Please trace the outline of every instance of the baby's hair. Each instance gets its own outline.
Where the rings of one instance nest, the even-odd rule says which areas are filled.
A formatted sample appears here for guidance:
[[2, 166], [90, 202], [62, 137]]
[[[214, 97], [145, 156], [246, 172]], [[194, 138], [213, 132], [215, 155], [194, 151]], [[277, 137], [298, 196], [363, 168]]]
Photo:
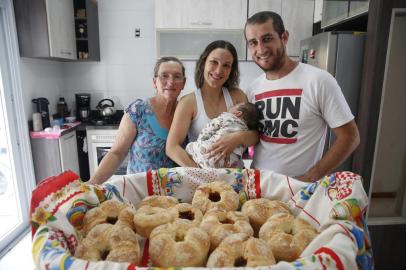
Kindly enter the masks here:
[[238, 108], [238, 110], [242, 112], [242, 117], [247, 126], [249, 130], [258, 130], [259, 125], [260, 113], [256, 106], [249, 102], [248, 102], [241, 104]]

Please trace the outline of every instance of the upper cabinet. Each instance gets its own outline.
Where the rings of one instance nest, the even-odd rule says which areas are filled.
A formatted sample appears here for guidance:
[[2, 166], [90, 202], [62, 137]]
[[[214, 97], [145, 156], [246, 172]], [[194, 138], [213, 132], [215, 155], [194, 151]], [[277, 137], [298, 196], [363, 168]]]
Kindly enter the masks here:
[[50, 56], [61, 58], [72, 59], [76, 59], [76, 48], [74, 40], [74, 30], [73, 9], [73, 5], [72, 0], [46, 0], [46, 13], [48, 25], [49, 45], [50, 52]]
[[[312, 36], [313, 20], [314, 4], [314, 0], [271, 0], [267, 1], [259, 0], [249, 0], [249, 17], [257, 12], [266, 10], [273, 11], [281, 15], [285, 25], [285, 29], [289, 32], [289, 39], [287, 45], [287, 54], [292, 57], [299, 57], [299, 49], [300, 41], [311, 36]], [[251, 58], [248, 51], [248, 59], [252, 59]]]
[[155, 0], [155, 18], [156, 28], [172, 28], [177, 29], [181, 28], [186, 29], [241, 29], [244, 27], [247, 9], [247, 0], [207, 0], [203, 1], [199, 0]]
[[186, 60], [196, 60], [208, 44], [215, 40], [223, 39], [232, 43], [236, 48], [239, 60], [246, 60], [246, 51], [245, 40], [243, 31], [246, 19], [247, 9], [247, 0], [155, 0], [155, 20], [157, 47], [157, 57], [170, 56], [176, 56], [181, 59]]
[[322, 14], [321, 27], [324, 28], [348, 19], [355, 16], [365, 13], [368, 11], [369, 4], [369, 0], [361, 0], [357, 1], [351, 0], [343, 0], [337, 1], [323, 0], [323, 10]]
[[312, 35], [314, 0], [207, 0], [203, 1], [199, 0], [155, 0], [155, 22], [157, 38], [157, 57], [172, 55], [182, 59], [191, 60], [197, 59], [206, 46], [213, 40], [222, 39], [230, 41], [237, 49], [239, 60], [251, 60], [251, 56], [247, 55], [246, 44], [244, 34], [244, 28], [247, 17], [259, 11], [270, 10], [277, 12], [281, 15], [290, 34], [287, 50], [289, 56], [295, 57], [299, 57], [299, 44], [301, 40]]
[[100, 61], [99, 31], [98, 22], [98, 10], [97, 1], [93, 0], [74, 0], [75, 37], [76, 41], [77, 55], [77, 59], [83, 61]]
[[46, 58], [51, 57], [65, 59], [76, 59], [75, 33], [74, 29], [73, 0], [33, 0], [29, 1], [21, 0], [14, 0], [15, 16], [21, 57], [35, 57]]
[[[78, 21], [75, 19], [78, 8], [74, 7], [82, 1], [85, 10], [91, 5], [97, 5], [96, 1], [92, 0], [32, 0], [28, 1], [24, 0], [14, 0], [15, 17], [20, 51], [21, 57], [43, 58], [67, 60], [78, 60], [81, 51], [87, 51], [87, 60], [93, 56], [92, 51], [94, 48], [95, 54], [94, 60], [99, 60], [98, 31], [98, 24], [96, 28], [97, 40], [97, 45], [91, 46], [89, 42], [86, 42], [86, 50], [77, 43], [77, 31]], [[90, 32], [94, 32], [94, 28], [90, 31], [89, 24], [89, 14], [96, 17], [97, 24], [97, 7], [95, 12], [87, 13], [82, 22], [87, 26], [86, 35], [91, 35]], [[86, 38], [82, 36], [78, 38]]]

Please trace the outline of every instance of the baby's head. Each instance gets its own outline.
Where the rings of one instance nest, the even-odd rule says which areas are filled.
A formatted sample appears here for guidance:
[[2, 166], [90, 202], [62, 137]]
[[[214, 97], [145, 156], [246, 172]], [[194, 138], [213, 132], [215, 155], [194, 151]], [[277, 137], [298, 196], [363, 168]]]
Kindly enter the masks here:
[[252, 130], [256, 130], [258, 129], [260, 114], [259, 110], [258, 110], [254, 104], [247, 102], [245, 103], [239, 103], [229, 108], [228, 112], [232, 113], [244, 121], [249, 129]]

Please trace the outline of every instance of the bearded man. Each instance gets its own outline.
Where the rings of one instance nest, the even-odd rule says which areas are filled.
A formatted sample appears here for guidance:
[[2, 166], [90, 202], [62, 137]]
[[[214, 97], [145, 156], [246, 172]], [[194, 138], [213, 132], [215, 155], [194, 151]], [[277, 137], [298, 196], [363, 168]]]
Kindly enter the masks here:
[[[261, 120], [260, 141], [255, 148], [252, 168], [270, 170], [293, 177], [300, 180], [309, 182], [316, 181], [336, 168], [355, 150], [359, 143], [359, 133], [352, 113], [335, 78], [326, 71], [306, 64], [297, 62], [287, 56], [286, 48], [289, 38], [289, 33], [285, 28], [281, 17], [276, 13], [269, 11], [264, 11], [255, 14], [248, 19], [245, 26], [245, 35], [248, 47], [253, 60], [264, 72], [250, 86], [247, 90], [247, 96], [249, 101], [255, 104], [261, 113]], [[324, 155], [323, 153], [328, 127], [334, 132], [336, 139]]]

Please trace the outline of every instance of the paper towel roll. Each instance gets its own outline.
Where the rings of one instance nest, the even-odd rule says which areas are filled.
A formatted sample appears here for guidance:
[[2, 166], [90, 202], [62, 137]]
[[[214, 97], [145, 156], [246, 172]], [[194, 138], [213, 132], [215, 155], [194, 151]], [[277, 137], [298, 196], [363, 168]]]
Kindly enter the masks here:
[[43, 129], [41, 115], [39, 112], [35, 112], [37, 113], [33, 113], [32, 117], [33, 121], [33, 130], [36, 131], [42, 131]]

